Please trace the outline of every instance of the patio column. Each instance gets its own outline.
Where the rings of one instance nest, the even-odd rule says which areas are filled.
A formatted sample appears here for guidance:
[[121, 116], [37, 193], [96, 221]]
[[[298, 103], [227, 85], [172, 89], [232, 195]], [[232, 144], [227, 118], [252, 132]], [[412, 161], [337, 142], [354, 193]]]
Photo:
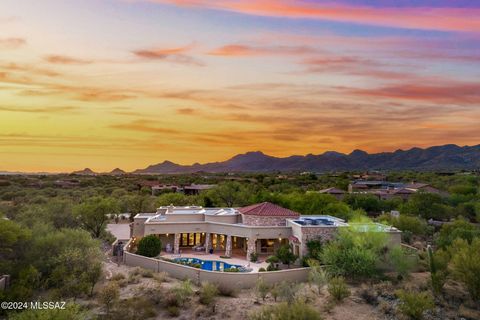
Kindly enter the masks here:
[[208, 253], [209, 253], [209, 252], [211, 245], [210, 233], [206, 233], [205, 242], [205, 252]]
[[247, 261], [250, 261], [250, 257], [251, 253], [257, 252], [256, 251], [256, 239], [251, 237], [247, 239]]
[[215, 234], [215, 248], [213, 249], [217, 250], [220, 246], [219, 242], [220, 240], [220, 238], [218, 234]]
[[230, 257], [231, 257], [232, 245], [232, 240], [231, 235], [227, 235], [226, 243], [225, 256]]
[[180, 235], [179, 233], [175, 233], [174, 242], [174, 252], [175, 254], [179, 254], [180, 239]]

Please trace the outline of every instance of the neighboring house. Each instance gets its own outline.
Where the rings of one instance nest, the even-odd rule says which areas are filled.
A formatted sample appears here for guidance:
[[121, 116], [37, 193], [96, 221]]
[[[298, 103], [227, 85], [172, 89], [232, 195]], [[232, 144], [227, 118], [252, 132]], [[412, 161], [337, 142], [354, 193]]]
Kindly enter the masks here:
[[79, 186], [80, 186], [80, 181], [76, 179], [67, 179], [63, 180], [56, 180], [54, 183], [55, 186], [62, 188], [73, 188]]
[[324, 194], [328, 194], [333, 196], [339, 200], [341, 200], [343, 199], [345, 195], [345, 191], [342, 190], [334, 187], [329, 188], [325, 189], [319, 191], [319, 193]]
[[[151, 234], [156, 235], [161, 239], [163, 248], [172, 248], [174, 253], [179, 253], [183, 250], [195, 249], [208, 253], [214, 251], [221, 251], [224, 256], [230, 256], [234, 253], [245, 255], [248, 260], [252, 253], [263, 254], [273, 254], [281, 245], [289, 244], [297, 255], [301, 257], [307, 254], [307, 242], [316, 239], [323, 241], [332, 239], [339, 228], [349, 226], [344, 220], [330, 216], [302, 216], [298, 213], [268, 202], [264, 202], [241, 208], [205, 208], [198, 206], [189, 206], [183, 207], [165, 206], [161, 207], [154, 213], [141, 213], [136, 215], [131, 226], [131, 236], [137, 239]], [[390, 235], [391, 242], [399, 244], [401, 232], [397, 229], [374, 223], [375, 231], [386, 232]]]
[[216, 185], [206, 184], [191, 184], [191, 185], [183, 187], [183, 192], [187, 195], [197, 195], [206, 190], [208, 190], [216, 187]]
[[181, 187], [174, 185], [167, 185], [161, 184], [163, 185], [156, 185], [151, 187], [152, 192], [152, 196], [155, 196], [160, 194], [164, 192], [176, 192], [180, 190], [181, 188]]
[[371, 194], [376, 196], [382, 200], [388, 200], [395, 197], [400, 198], [406, 201], [414, 194], [418, 192], [434, 193], [443, 196], [448, 196], [448, 193], [435, 188], [427, 184], [414, 182], [406, 184], [397, 182], [377, 181], [356, 180], [349, 184], [348, 189], [348, 193]]

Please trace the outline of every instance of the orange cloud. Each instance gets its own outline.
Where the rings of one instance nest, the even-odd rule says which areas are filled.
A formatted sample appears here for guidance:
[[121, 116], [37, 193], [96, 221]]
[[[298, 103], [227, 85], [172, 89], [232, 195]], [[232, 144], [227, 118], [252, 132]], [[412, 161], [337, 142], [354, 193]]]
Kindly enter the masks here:
[[54, 64], [66, 64], [70, 65], [81, 64], [89, 64], [93, 62], [92, 60], [86, 60], [63, 55], [50, 55], [43, 58], [48, 62]]
[[58, 72], [48, 69], [41, 68], [37, 67], [27, 64], [8, 63], [6, 64], [0, 65], [0, 70], [5, 70], [9, 72], [21, 72], [30, 75], [35, 74], [33, 75], [38, 75], [50, 77], [55, 77], [60, 75]]
[[175, 111], [179, 114], [186, 115], [191, 115], [195, 113], [195, 109], [191, 108], [180, 108]]
[[138, 119], [129, 123], [115, 124], [109, 126], [110, 128], [124, 130], [157, 133], [176, 134], [181, 133], [177, 130], [161, 127], [153, 126], [151, 125], [154, 121]]
[[377, 98], [387, 98], [401, 100], [409, 100], [458, 105], [465, 104], [463, 105], [480, 104], [480, 83], [465, 83], [452, 81], [452, 82], [409, 83], [370, 89], [353, 89], [350, 91], [352, 94]]
[[22, 38], [0, 38], [0, 49], [15, 49], [20, 47], [26, 44], [26, 40]]
[[213, 50], [209, 52], [210, 55], [221, 56], [250, 56], [273, 55], [300, 55], [304, 54], [313, 53], [317, 51], [313, 48], [306, 46], [255, 46], [236, 44], [229, 44]]
[[279, 1], [275, 0], [254, 0], [250, 1], [218, 0], [213, 1], [205, 0], [143, 0], [150, 2], [193, 7], [221, 10], [253, 15], [274, 17], [301, 18], [314, 19], [382, 26], [415, 29], [473, 32], [480, 32], [480, 9], [470, 8], [434, 8], [428, 7], [378, 8], [366, 6], [342, 5], [326, 5], [296, 0]]
[[185, 53], [190, 52], [194, 45], [190, 45], [188, 46], [169, 48], [161, 48], [145, 49], [137, 50], [133, 51], [133, 54], [143, 59], [154, 60], [160, 60], [187, 65], [204, 66], [204, 63], [196, 59], [191, 56]]
[[79, 108], [70, 106], [60, 107], [10, 107], [0, 106], [0, 112], [4, 111], [5, 112], [11, 112], [32, 113], [70, 113], [73, 111], [78, 109]]

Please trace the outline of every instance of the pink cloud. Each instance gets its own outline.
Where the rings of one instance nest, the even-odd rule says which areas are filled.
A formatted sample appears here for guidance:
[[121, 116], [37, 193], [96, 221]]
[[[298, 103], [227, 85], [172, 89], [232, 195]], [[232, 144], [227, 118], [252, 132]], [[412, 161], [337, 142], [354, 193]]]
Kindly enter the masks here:
[[250, 1], [218, 0], [211, 1], [205, 0], [144, 0], [150, 2], [192, 7], [229, 11], [246, 14], [272, 17], [303, 18], [355, 23], [381, 26], [418, 29], [451, 31], [480, 32], [480, 9], [474, 8], [433, 8], [429, 7], [403, 8], [378, 8], [366, 6], [342, 5], [323, 5], [311, 2], [288, 0], [283, 1], [273, 0], [254, 0]]

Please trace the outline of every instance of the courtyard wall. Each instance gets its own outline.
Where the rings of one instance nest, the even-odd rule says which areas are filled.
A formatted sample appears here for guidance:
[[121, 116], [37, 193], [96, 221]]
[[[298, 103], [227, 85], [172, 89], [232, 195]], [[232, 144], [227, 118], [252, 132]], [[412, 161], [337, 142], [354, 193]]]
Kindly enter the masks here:
[[303, 282], [307, 281], [309, 268], [299, 268], [284, 270], [264, 272], [250, 272], [240, 273], [209, 271], [182, 265], [153, 258], [146, 257], [132, 253], [127, 251], [128, 243], [125, 247], [123, 260], [126, 265], [134, 267], [136, 266], [151, 270], [155, 272], [165, 272], [173, 277], [181, 280], [190, 279], [197, 285], [206, 282], [215, 283], [217, 286], [230, 289], [238, 289], [253, 288], [259, 278], [263, 278], [268, 284], [275, 284], [283, 281], [294, 282]]

